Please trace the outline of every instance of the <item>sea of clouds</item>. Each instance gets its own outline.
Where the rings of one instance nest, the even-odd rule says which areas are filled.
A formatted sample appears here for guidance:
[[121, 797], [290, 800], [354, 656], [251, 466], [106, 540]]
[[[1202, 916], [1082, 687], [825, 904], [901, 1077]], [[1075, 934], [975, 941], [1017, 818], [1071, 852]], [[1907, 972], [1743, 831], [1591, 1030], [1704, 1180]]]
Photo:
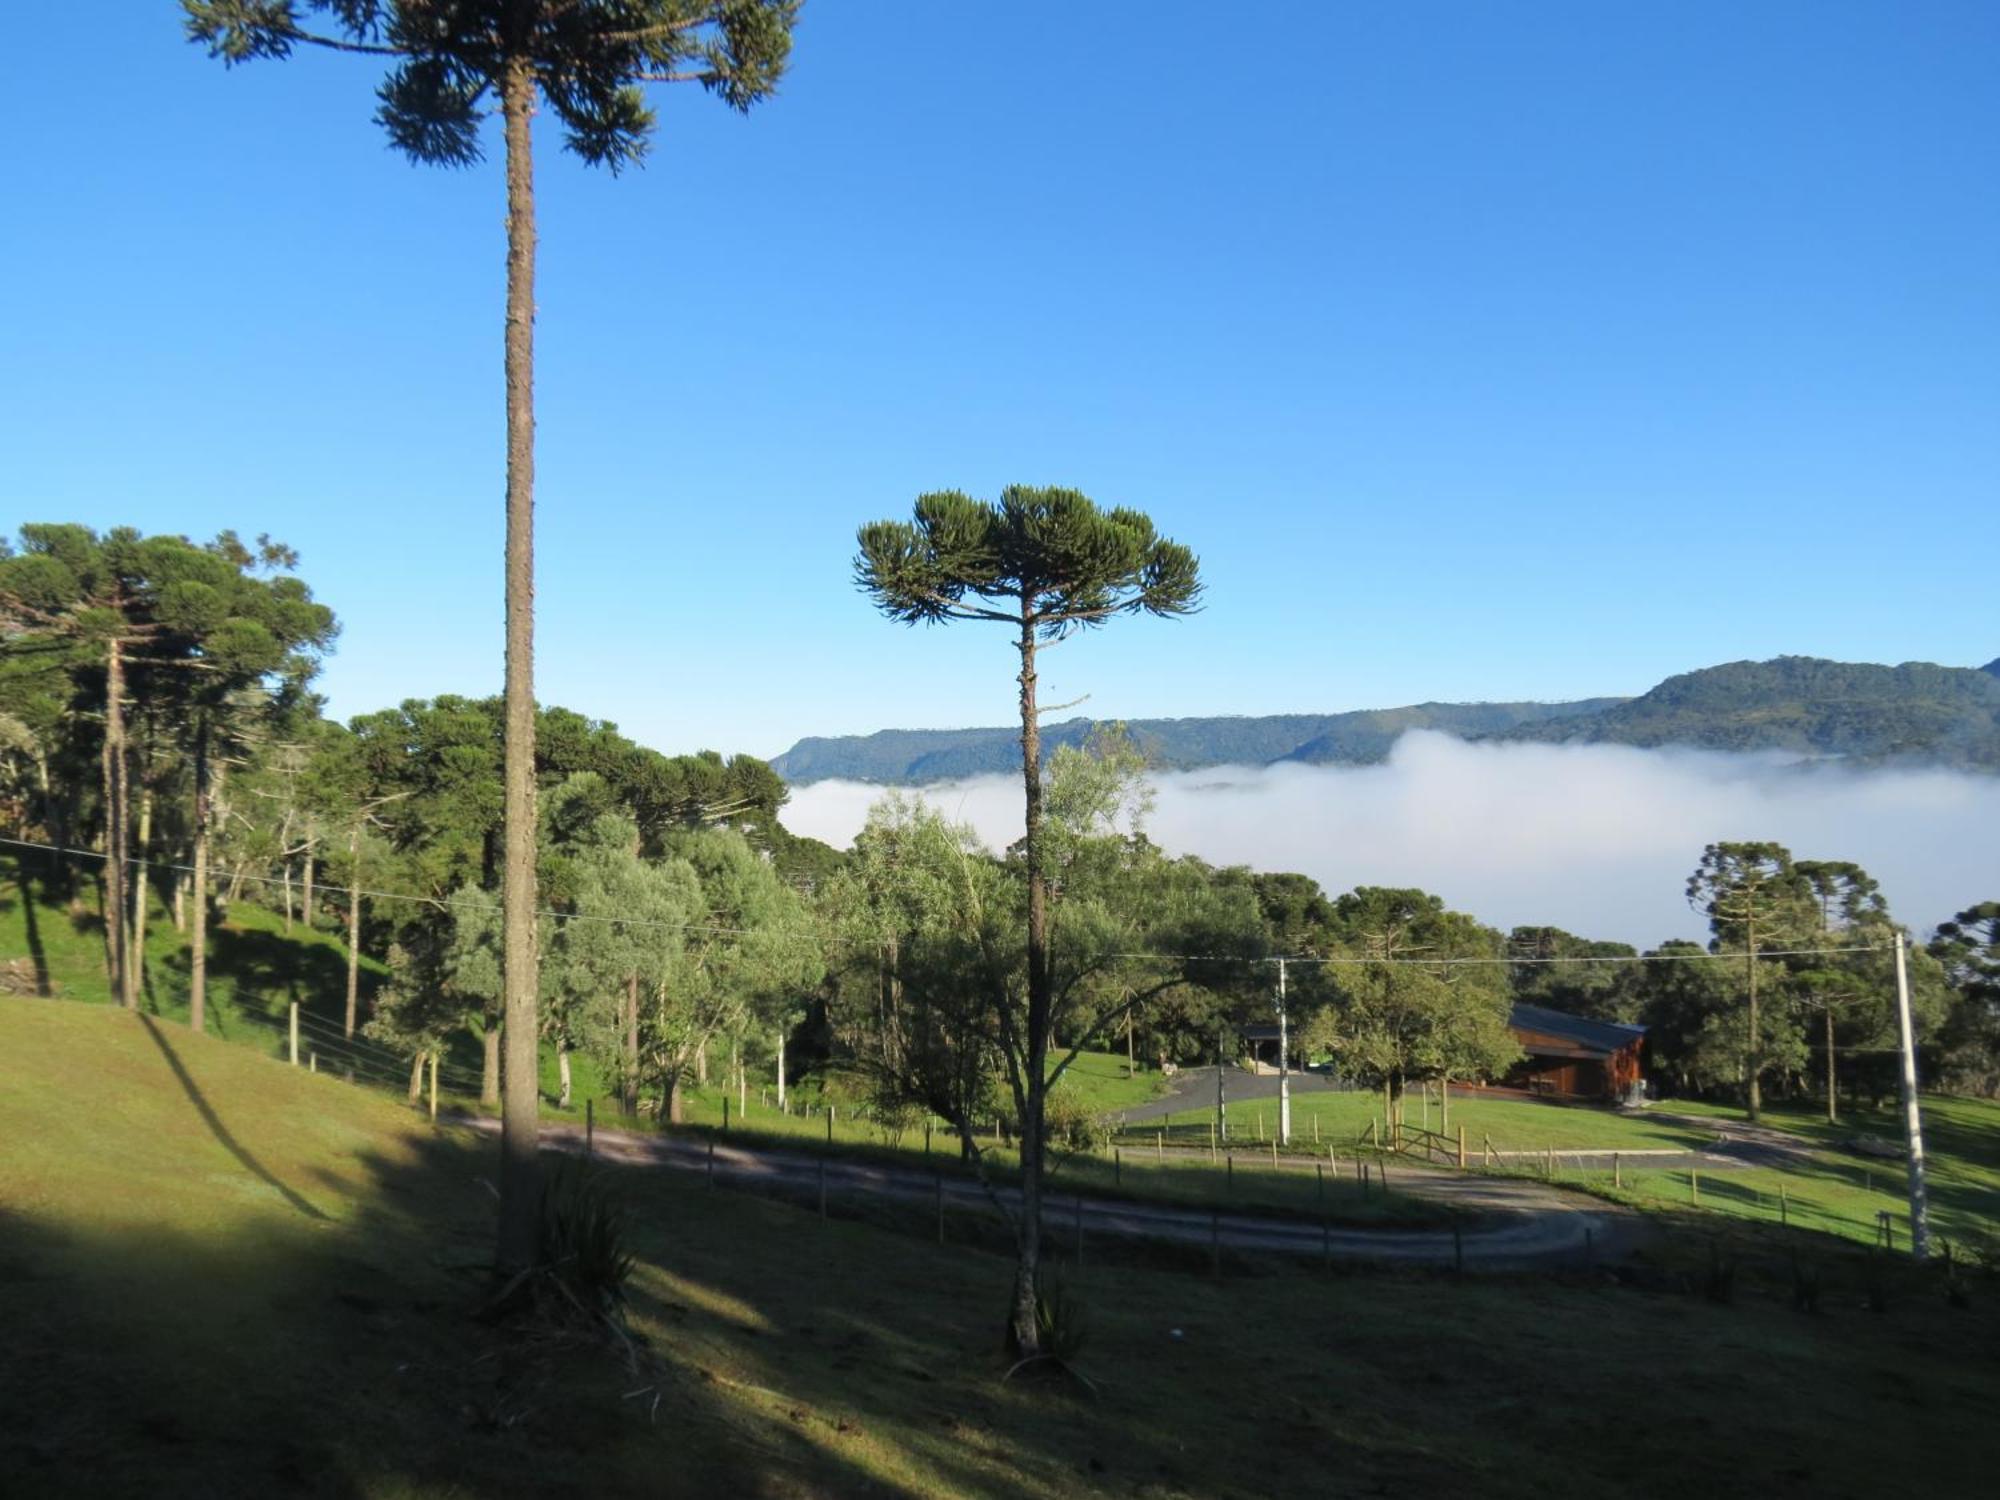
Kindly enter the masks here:
[[[1943, 770], [1865, 770], [1694, 750], [1464, 742], [1437, 732], [1405, 734], [1382, 765], [1233, 767], [1159, 774], [1148, 833], [1171, 854], [1194, 853], [1213, 863], [1308, 873], [1331, 895], [1363, 884], [1422, 887], [1493, 925], [1551, 924], [1588, 936], [1651, 946], [1669, 937], [1704, 937], [1703, 923], [1685, 904], [1684, 884], [1707, 842], [1775, 839], [1801, 858], [1853, 860], [1877, 876], [1897, 916], [1922, 934], [1961, 908], [2000, 896], [2000, 778]], [[1021, 836], [1019, 778], [995, 775], [919, 788], [919, 794], [998, 849]], [[883, 787], [828, 780], [795, 789], [782, 820], [791, 831], [847, 847]]]

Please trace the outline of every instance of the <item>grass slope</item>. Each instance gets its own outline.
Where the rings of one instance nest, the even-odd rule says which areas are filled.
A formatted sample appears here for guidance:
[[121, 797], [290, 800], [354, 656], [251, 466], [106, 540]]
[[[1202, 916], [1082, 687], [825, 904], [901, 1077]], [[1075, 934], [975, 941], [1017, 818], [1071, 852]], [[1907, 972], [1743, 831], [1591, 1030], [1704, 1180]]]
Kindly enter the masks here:
[[1829, 1495], [1979, 1490], [1990, 1477], [1987, 1417], [2000, 1395], [1995, 1287], [1979, 1284], [1968, 1312], [1912, 1282], [1875, 1316], [1833, 1266], [1825, 1314], [1808, 1318], [1747, 1275], [1732, 1306], [1575, 1280], [1478, 1281], [1267, 1270], [1216, 1284], [1179, 1272], [1097, 1262], [1076, 1277], [1093, 1319], [1083, 1365], [1099, 1386], [1095, 1400], [1001, 1377], [997, 1315], [1009, 1269], [1000, 1257], [649, 1174], [627, 1178], [638, 1219], [633, 1321], [657, 1367], [634, 1378], [605, 1355], [482, 1325], [468, 1316], [492, 1228], [491, 1143], [433, 1131], [384, 1098], [110, 1008], [0, 997], [0, 1328], [0, 1492], [455, 1497], [522, 1494], [1200, 1496], [1387, 1493], [1757, 1493]]
[[[225, 1039], [248, 1042], [275, 1056], [283, 1044], [283, 1023], [291, 1001], [302, 1007], [304, 1046], [336, 1053], [344, 1014], [348, 949], [340, 936], [293, 922], [288, 930], [281, 914], [241, 900], [231, 904], [226, 919], [211, 924], [207, 999], [209, 1027]], [[99, 889], [83, 882], [66, 898], [35, 857], [0, 856], [0, 964], [5, 964], [9, 989], [98, 1004], [110, 1004]], [[175, 929], [166, 909], [156, 900], [149, 911], [140, 1008], [173, 1021], [187, 1020], [190, 965], [187, 935]], [[363, 954], [358, 986], [363, 1012], [386, 971], [379, 962]]]

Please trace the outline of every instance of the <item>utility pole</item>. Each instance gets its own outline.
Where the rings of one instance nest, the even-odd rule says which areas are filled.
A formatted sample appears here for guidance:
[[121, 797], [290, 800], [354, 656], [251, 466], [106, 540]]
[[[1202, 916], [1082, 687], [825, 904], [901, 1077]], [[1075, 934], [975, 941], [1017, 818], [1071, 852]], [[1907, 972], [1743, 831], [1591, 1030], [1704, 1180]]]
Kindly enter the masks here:
[[1291, 1103], [1289, 1090], [1287, 1009], [1286, 1000], [1286, 960], [1281, 956], [1278, 961], [1277, 1011], [1280, 1029], [1278, 1142], [1289, 1146], [1291, 1131]]
[[1217, 1058], [1217, 1130], [1218, 1138], [1223, 1144], [1227, 1142], [1226, 1098], [1224, 1064], [1224, 1042], [1225, 1030], [1218, 1031]]
[[1902, 1077], [1901, 1081], [1906, 1133], [1909, 1207], [1912, 1257], [1920, 1262], [1928, 1259], [1930, 1242], [1921, 1125], [1910, 1000], [1906, 964], [1906, 936], [1898, 930], [1895, 940], [1895, 963]]

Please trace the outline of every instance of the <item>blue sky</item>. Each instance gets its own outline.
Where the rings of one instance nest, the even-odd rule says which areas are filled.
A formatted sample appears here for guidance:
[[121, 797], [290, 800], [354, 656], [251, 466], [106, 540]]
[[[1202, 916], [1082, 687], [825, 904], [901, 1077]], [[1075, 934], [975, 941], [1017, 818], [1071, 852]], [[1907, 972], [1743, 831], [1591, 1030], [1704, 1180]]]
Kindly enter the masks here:
[[[1201, 4], [809, 0], [783, 96], [744, 120], [695, 92], [669, 92], [650, 167], [615, 180], [542, 145], [540, 692], [664, 748], [777, 753], [800, 734], [1007, 721], [1013, 701], [1008, 643], [993, 629], [910, 631], [876, 617], [849, 581], [854, 528], [933, 488], [1057, 482], [1145, 510], [1203, 556], [1209, 608], [1191, 621], [1126, 621], [1050, 656], [1044, 691], [1107, 716], [1243, 713], [1638, 691], [1676, 669], [1783, 652], [1976, 664], [2000, 653], [1990, 557], [2000, 460], [2000, 9], [1988, 4]], [[0, 441], [7, 454], [0, 525], [34, 518], [283, 536], [345, 628], [321, 685], [343, 716], [419, 694], [497, 691], [500, 663], [502, 201], [497, 162], [460, 174], [408, 166], [371, 124], [373, 66], [320, 55], [226, 72], [180, 40], [176, 5], [41, 6], [0, 103], [8, 232], [0, 236]]]

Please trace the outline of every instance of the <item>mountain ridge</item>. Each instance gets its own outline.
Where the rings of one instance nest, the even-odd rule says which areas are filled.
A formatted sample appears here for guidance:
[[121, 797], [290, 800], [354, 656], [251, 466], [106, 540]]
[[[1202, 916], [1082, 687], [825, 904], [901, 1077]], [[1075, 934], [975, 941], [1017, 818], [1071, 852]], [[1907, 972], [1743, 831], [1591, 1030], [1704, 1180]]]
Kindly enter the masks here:
[[[1910, 661], [1895, 666], [1790, 656], [1726, 663], [1672, 676], [1638, 696], [1539, 702], [1427, 703], [1321, 714], [1227, 715], [1127, 720], [1126, 727], [1162, 770], [1189, 770], [1225, 764], [1377, 764], [1410, 729], [1433, 729], [1467, 740], [1571, 744], [1684, 745], [1726, 751], [1769, 750], [1863, 764], [1931, 764], [2000, 773], [2000, 658], [1979, 669]], [[796, 786], [833, 778], [905, 786], [1013, 771], [1018, 767], [1018, 729], [1009, 725], [956, 729], [885, 729], [866, 735], [802, 738], [769, 764]], [[1044, 753], [1082, 742], [1092, 729], [1112, 721], [1078, 717], [1043, 728]]]

